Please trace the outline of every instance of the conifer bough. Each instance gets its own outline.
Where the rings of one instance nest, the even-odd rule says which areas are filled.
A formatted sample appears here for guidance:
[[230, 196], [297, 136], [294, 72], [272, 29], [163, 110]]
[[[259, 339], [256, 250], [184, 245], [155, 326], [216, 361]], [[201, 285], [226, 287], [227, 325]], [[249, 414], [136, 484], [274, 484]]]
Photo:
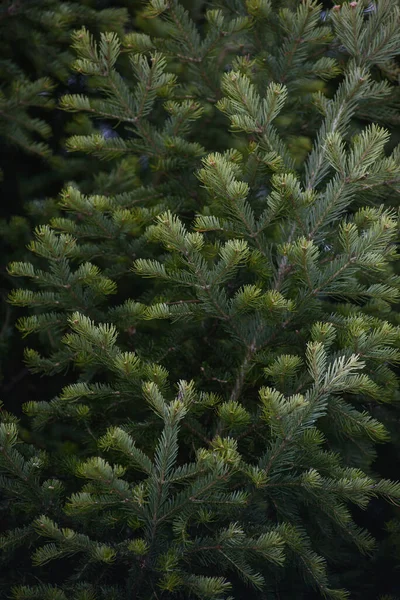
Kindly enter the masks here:
[[[75, 135], [66, 142], [69, 152], [88, 153], [109, 162], [109, 171], [98, 178], [92, 194], [83, 193], [78, 181], [66, 187], [59, 198], [63, 215], [38, 228], [30, 247], [39, 263], [13, 262], [9, 274], [31, 282], [10, 295], [11, 303], [31, 309], [17, 324], [23, 335], [39, 334], [44, 350], [26, 349], [26, 362], [32, 371], [60, 378], [59, 396], [26, 402], [25, 411], [34, 427], [50, 433], [62, 421], [76, 445], [69, 457], [20, 442], [16, 418], [5, 413], [0, 434], [2, 482], [13, 524], [1, 539], [1, 548], [13, 557], [31, 547], [33, 573], [10, 587], [12, 599], [225, 599], [332, 598], [357, 597], [360, 580], [346, 578], [346, 571], [369, 568], [377, 554], [374, 538], [354, 519], [354, 506], [366, 509], [375, 497], [398, 503], [400, 484], [382, 478], [374, 471], [375, 445], [388, 440], [389, 404], [399, 398], [394, 366], [399, 362], [400, 329], [393, 306], [399, 301], [396, 198], [400, 181], [400, 150], [392, 142], [390, 128], [399, 122], [398, 88], [392, 83], [400, 46], [399, 8], [392, 2], [344, 2], [325, 12], [318, 1], [229, 0], [211, 3], [201, 18], [202, 2], [194, 2], [189, 12], [176, 0], [152, 0], [142, 11], [135, 30], [122, 37], [106, 32], [96, 42], [85, 27], [74, 34], [75, 71], [87, 77], [88, 94], [63, 96], [60, 107], [116, 126], [112, 135]], [[64, 574], [48, 567], [56, 562]]]

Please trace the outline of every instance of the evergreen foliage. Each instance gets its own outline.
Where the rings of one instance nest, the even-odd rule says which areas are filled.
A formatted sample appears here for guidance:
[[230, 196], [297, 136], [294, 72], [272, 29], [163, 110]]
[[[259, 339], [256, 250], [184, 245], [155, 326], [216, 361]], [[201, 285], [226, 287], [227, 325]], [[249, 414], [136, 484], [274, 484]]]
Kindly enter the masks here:
[[94, 194], [77, 180], [65, 186], [59, 201], [59, 214], [37, 228], [29, 249], [36, 259], [11, 262], [8, 274], [30, 284], [12, 291], [10, 304], [30, 310], [17, 324], [23, 336], [37, 334], [48, 343], [46, 349], [26, 348], [26, 362], [32, 373], [57, 376], [60, 393], [27, 401], [23, 409], [44, 442], [56, 423], [64, 423], [76, 448], [69, 454], [22, 441], [16, 418], [4, 410], [0, 434], [1, 485], [10, 522], [0, 541], [4, 557], [21, 561], [2, 589], [14, 599], [209, 599], [348, 598], [366, 597], [361, 583], [345, 574], [375, 566], [383, 548], [357, 516], [376, 499], [399, 503], [400, 484], [381, 476], [375, 469], [376, 446], [389, 440], [391, 405], [400, 398], [395, 368], [400, 359], [400, 331], [395, 306], [399, 302], [397, 194], [400, 180], [400, 147], [392, 143], [390, 128], [398, 122], [398, 88], [392, 81], [400, 45], [400, 12], [391, 1], [341, 3], [324, 12], [317, 1], [228, 0], [211, 2], [201, 17], [202, 2], [193, 3], [189, 12], [178, 0], [150, 0], [129, 33], [106, 31], [96, 37], [85, 27], [73, 33], [74, 70], [88, 81], [86, 93], [62, 95], [60, 108], [111, 124], [113, 133], [86, 132], [69, 136], [67, 151], [109, 162], [110, 168], [97, 175]]
[[26, 258], [23, 250], [30, 239], [33, 226], [45, 222], [58, 211], [52, 195], [58, 193], [66, 181], [79, 178], [83, 185], [85, 177], [90, 182], [91, 165], [87, 159], [66, 159], [64, 140], [67, 131], [91, 132], [96, 130], [87, 120], [70, 118], [66, 121], [65, 117], [57, 108], [57, 97], [68, 89], [80, 89], [84, 83], [73, 76], [70, 67], [73, 57], [70, 47], [70, 37], [73, 30], [84, 23], [94, 31], [112, 30], [122, 35], [128, 15], [126, 9], [113, 7], [98, 10], [94, 1], [79, 2], [59, 0], [1, 0], [0, 5], [0, 136], [2, 147], [0, 155], [0, 182], [2, 199], [0, 211], [0, 252], [2, 256], [0, 279], [0, 317], [3, 324], [0, 335], [0, 381], [6, 375], [5, 392], [24, 371], [9, 359], [10, 354], [17, 355], [19, 351], [18, 343], [13, 334], [15, 313], [6, 302], [8, 292], [15, 284], [6, 272], [7, 261]]
[[107, 29], [122, 32], [127, 16], [125, 9], [108, 9], [98, 11], [83, 3], [73, 1], [37, 0], [3, 1], [0, 8], [0, 25], [2, 33], [0, 71], [2, 89], [0, 109], [1, 123], [0, 135], [9, 143], [20, 147], [25, 151], [46, 159], [51, 155], [51, 149], [48, 143], [37, 139], [48, 140], [51, 135], [51, 126], [42, 118], [34, 118], [31, 111], [35, 108], [54, 108], [55, 103], [51, 93], [56, 83], [60, 81], [66, 82], [70, 74], [71, 53], [69, 48], [71, 31], [83, 22], [102, 30]]

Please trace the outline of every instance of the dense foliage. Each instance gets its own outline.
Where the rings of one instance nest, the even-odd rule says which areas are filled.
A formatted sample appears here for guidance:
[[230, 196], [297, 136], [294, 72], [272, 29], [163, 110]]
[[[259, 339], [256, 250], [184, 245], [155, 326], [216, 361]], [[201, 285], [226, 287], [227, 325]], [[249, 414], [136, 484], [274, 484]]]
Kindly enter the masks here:
[[[393, 577], [378, 585], [378, 572], [399, 545], [395, 510], [383, 534], [384, 515], [375, 528], [373, 514], [400, 499], [395, 469], [382, 468], [376, 450], [391, 440], [392, 465], [397, 452], [398, 390], [396, 368], [400, 355], [397, 194], [400, 180], [400, 150], [393, 131], [400, 117], [396, 58], [400, 51], [400, 11], [391, 0], [346, 2], [324, 9], [318, 1], [235, 0], [183, 3], [173, 0], [152, 0], [134, 11], [134, 22], [123, 9], [79, 12], [81, 3], [47, 3], [68, 15], [67, 26], [86, 23], [71, 35], [74, 63], [55, 52], [67, 70], [53, 75], [71, 83], [57, 88], [59, 97], [43, 95], [43, 80], [26, 83], [27, 96], [18, 103], [19, 86], [4, 84], [6, 115], [2, 136], [49, 160], [52, 180], [65, 183], [57, 202], [43, 198], [27, 204], [30, 221], [24, 221], [24, 236], [39, 221], [27, 252], [16, 243], [6, 273], [15, 283], [7, 302], [26, 311], [16, 324], [26, 341], [25, 361], [31, 373], [43, 375], [19, 422], [8, 399], [0, 430], [1, 506], [8, 518], [0, 544], [9, 569], [2, 588], [7, 598], [22, 599], [241, 599], [348, 598], [378, 598], [396, 591]], [[49, 125], [29, 112], [38, 99], [63, 117], [63, 132], [52, 152], [34, 137], [49, 132]], [[41, 22], [39, 30], [51, 48], [65, 43]], [[4, 226], [5, 236], [15, 231], [15, 222]]]

